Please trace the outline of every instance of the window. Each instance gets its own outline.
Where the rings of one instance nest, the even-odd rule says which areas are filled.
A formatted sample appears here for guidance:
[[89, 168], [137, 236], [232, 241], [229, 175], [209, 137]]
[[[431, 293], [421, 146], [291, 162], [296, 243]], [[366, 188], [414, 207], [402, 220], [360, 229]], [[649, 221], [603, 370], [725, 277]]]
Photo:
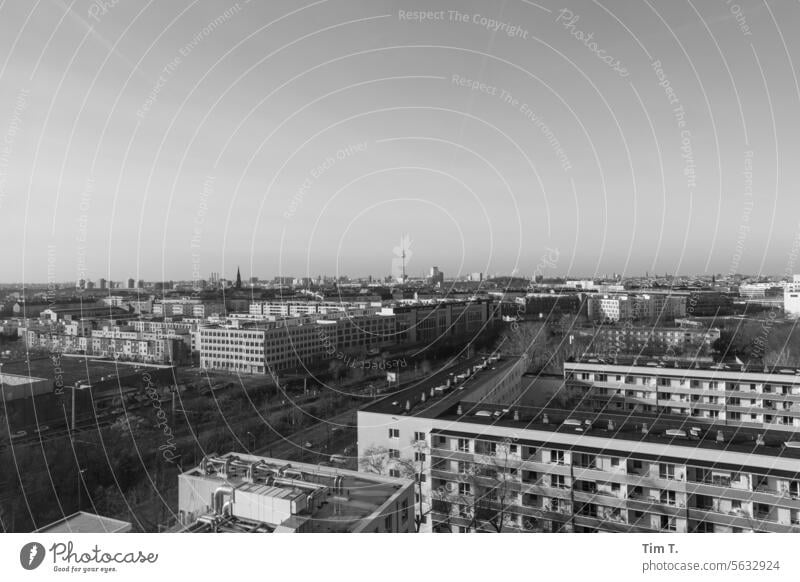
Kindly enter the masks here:
[[404, 499], [401, 506], [401, 518], [402, 522], [406, 522], [408, 520], [409, 514], [409, 504], [407, 499]]
[[389, 431], [389, 438], [398, 439], [399, 439], [400, 436], [399, 429], [394, 429], [390, 428]]
[[461, 452], [470, 452], [469, 441], [469, 439], [463, 438], [459, 438], [457, 444], [457, 450]]
[[389, 458], [394, 459], [399, 459], [400, 457], [400, 451], [396, 449], [389, 449]]
[[426, 433], [424, 432], [415, 432], [414, 435], [414, 440], [417, 441], [425, 441], [426, 439]]
[[392, 516], [388, 515], [385, 519], [384, 525], [384, 529], [387, 531], [391, 531], [392, 527]]
[[471, 495], [471, 485], [468, 483], [459, 483], [459, 488], [458, 486], [459, 494], [463, 495], [467, 496]]
[[675, 479], [675, 467], [673, 464], [663, 463], [659, 463], [659, 477], [662, 479]]
[[551, 450], [550, 455], [551, 463], [562, 465], [565, 463], [564, 451], [558, 450]]
[[660, 516], [661, 526], [661, 531], [667, 531], [672, 532], [676, 531], [676, 519], [673, 517], [663, 515]]
[[674, 491], [661, 491], [660, 497], [660, 501], [662, 504], [675, 505], [676, 503], [676, 495]]
[[562, 475], [550, 475], [551, 487], [558, 488], [565, 488], [565, 477]]
[[389, 469], [389, 475], [390, 477], [399, 478], [400, 476], [400, 471], [397, 469], [391, 468], [393, 469]]
[[416, 452], [414, 454], [414, 460], [418, 462], [425, 462], [426, 460], [426, 453]]
[[471, 465], [469, 462], [463, 461], [458, 461], [458, 473], [462, 474], [466, 474], [470, 471]]

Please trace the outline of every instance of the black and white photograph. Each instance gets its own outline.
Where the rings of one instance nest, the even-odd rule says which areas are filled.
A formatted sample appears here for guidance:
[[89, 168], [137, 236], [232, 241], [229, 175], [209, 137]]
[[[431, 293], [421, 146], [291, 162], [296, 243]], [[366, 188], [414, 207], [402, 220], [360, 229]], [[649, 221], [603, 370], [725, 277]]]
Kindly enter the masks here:
[[0, 0], [0, 577], [7, 580], [100, 580], [268, 578], [367, 580], [538, 578], [622, 580], [798, 580], [800, 569], [800, 247], [800, 1], [779, 0]]

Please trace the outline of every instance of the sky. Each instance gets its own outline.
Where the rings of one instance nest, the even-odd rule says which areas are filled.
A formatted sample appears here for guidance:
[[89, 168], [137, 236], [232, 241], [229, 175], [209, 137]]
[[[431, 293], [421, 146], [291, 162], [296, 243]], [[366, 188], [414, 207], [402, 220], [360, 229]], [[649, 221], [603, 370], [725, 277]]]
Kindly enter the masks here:
[[0, 282], [207, 278], [213, 271], [231, 279], [240, 265], [243, 276], [391, 275], [405, 247], [407, 274], [420, 277], [436, 264], [449, 277], [475, 272], [552, 276], [742, 273], [783, 275], [797, 271], [800, 212], [798, 148], [800, 42], [792, 25], [800, 20], [798, 3], [660, 0], [588, 2], [466, 1], [158, 2], [42, 1], [1, 3], [0, 10], [0, 214], [3, 220]]

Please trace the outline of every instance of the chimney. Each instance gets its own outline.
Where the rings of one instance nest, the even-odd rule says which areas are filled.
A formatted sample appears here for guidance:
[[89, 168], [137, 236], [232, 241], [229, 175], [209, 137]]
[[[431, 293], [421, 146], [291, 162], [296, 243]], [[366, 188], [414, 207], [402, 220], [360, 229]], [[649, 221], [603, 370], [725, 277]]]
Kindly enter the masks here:
[[718, 429], [716, 437], [716, 442], [719, 443], [724, 443], [724, 436], [722, 431]]
[[457, 408], [457, 415], [461, 416], [463, 413], [462, 407], [460, 403]]

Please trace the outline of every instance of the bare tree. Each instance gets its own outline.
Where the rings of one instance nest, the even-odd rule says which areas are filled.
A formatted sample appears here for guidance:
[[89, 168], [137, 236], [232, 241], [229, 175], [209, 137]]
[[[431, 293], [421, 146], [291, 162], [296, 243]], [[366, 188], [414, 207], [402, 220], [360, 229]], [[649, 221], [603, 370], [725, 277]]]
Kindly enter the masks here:
[[[473, 530], [477, 530], [501, 533], [513, 523], [513, 515], [510, 508], [516, 496], [512, 486], [516, 479], [510, 456], [511, 442], [504, 442], [495, 444], [495, 449], [488, 454], [476, 456], [475, 462], [463, 467], [459, 480], [459, 490], [457, 494], [450, 492], [449, 501], [459, 507], [459, 513], [462, 518], [469, 520], [468, 527]], [[461, 485], [466, 483], [467, 487]]]
[[389, 462], [389, 451], [386, 447], [373, 445], [366, 449], [358, 461], [361, 471], [374, 473], [382, 475], [387, 473]]
[[401, 459], [396, 462], [396, 466], [403, 477], [415, 480], [415, 484], [417, 496], [417, 509], [415, 513], [415, 519], [416, 531], [419, 531], [426, 515], [430, 513], [432, 506], [430, 503], [426, 509], [424, 504], [423, 489], [423, 476], [425, 473], [425, 462], [430, 452], [430, 448], [425, 440], [411, 440], [411, 448], [413, 452], [413, 458], [407, 458]]
[[516, 498], [516, 494], [513, 490], [512, 483], [516, 481], [516, 469], [512, 467], [510, 456], [512, 443], [505, 441], [497, 444], [495, 452], [481, 459], [484, 474], [492, 481], [492, 485], [488, 487], [479, 507], [480, 513], [479, 518], [493, 528], [497, 533], [501, 533], [512, 521], [509, 509], [512, 500]]

